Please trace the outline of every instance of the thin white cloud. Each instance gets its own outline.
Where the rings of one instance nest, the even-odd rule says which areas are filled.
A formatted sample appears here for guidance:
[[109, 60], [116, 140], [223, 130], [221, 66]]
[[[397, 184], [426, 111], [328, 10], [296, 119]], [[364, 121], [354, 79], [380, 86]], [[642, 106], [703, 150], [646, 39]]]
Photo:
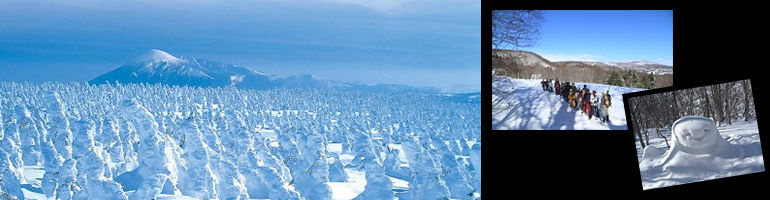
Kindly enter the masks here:
[[358, 6], [374, 10], [381, 13], [388, 15], [416, 14], [420, 15], [429, 14], [440, 12], [446, 13], [465, 12], [474, 12], [478, 13], [481, 8], [480, 5], [480, 1], [474, 0], [322, 0], [321, 2], [350, 5]]
[[[330, 5], [347, 5], [366, 8], [388, 15], [392, 15], [413, 14], [420, 15], [436, 13], [454, 13], [458, 12], [469, 13], [478, 13], [480, 9], [480, 1], [474, 0], [288, 0], [219, 0], [215, 1], [207, 0], [165, 0], [161, 1], [153, 0], [112, 0], [108, 1], [102, 0], [50, 0], [51, 3], [67, 6], [95, 9], [123, 10], [127, 7], [143, 4], [144, 5], [158, 5], [178, 7], [197, 6], [230, 8], [255, 7], [268, 5], [272, 6], [277, 5], [308, 6], [319, 5], [323, 4]], [[6, 0], [13, 2], [25, 2], [21, 0]]]
[[398, 8], [406, 4], [409, 0], [325, 0], [325, 1], [344, 4], [349, 4], [366, 7], [372, 9], [382, 12], [388, 12]]

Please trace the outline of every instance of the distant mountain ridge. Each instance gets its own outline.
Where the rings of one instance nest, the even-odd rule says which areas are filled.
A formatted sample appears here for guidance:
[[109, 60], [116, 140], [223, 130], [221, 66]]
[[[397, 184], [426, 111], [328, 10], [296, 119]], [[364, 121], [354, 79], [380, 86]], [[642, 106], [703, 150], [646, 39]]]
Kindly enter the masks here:
[[601, 67], [610, 70], [631, 70], [641, 72], [646, 74], [651, 73], [656, 75], [671, 74], [673, 73], [673, 66], [670, 66], [652, 62], [640, 60], [628, 62], [607, 62], [585, 61], [551, 61], [534, 52], [514, 50], [494, 50], [493, 54], [503, 58], [512, 58], [516, 57], [520, 58], [520, 63], [524, 65], [549, 68], [560, 67], [572, 67], [583, 66]]
[[308, 74], [288, 76], [277, 76], [239, 66], [210, 61], [205, 59], [194, 59], [183, 57], [176, 57], [164, 51], [156, 49], [151, 49], [138, 56], [132, 61], [116, 69], [101, 75], [89, 81], [89, 84], [102, 84], [108, 82], [162, 84], [182, 86], [217, 87], [235, 87], [245, 89], [253, 89], [262, 90], [276, 88], [324, 88], [347, 89], [388, 90], [408, 90], [426, 92], [438, 92], [438, 89], [430, 87], [417, 87], [395, 84], [380, 84], [371, 86], [362, 84], [348, 83], [330, 80], [324, 80]]

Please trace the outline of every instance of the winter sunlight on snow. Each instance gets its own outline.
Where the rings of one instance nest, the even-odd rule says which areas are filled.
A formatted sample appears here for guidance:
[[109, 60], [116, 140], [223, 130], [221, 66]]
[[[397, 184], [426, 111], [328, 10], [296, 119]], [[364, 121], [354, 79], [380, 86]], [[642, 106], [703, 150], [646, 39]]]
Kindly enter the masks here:
[[590, 119], [579, 110], [571, 107], [569, 103], [560, 96], [548, 91], [543, 90], [539, 80], [521, 79], [514, 79], [509, 77], [495, 76], [492, 88], [492, 100], [494, 104], [492, 122], [493, 129], [498, 130], [627, 130], [627, 125], [622, 94], [637, 91], [644, 89], [631, 88], [591, 83], [574, 83], [581, 88], [586, 85], [588, 89], [597, 91], [597, 96], [601, 96], [602, 92], [609, 91], [612, 102], [608, 113], [609, 121], [605, 123], [596, 118]]

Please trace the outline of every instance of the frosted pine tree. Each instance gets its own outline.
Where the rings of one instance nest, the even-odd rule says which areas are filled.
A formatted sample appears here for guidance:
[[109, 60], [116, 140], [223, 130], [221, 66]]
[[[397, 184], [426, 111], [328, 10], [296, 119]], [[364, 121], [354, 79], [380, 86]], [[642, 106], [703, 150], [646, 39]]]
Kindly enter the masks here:
[[405, 140], [402, 144], [408, 159], [411, 171], [411, 177], [409, 181], [410, 185], [410, 190], [400, 195], [399, 198], [407, 200], [426, 199], [440, 199], [449, 198], [449, 190], [441, 176], [441, 169], [437, 167], [429, 151], [422, 145], [417, 137], [413, 137]]
[[58, 176], [57, 180], [56, 195], [56, 199], [69, 200], [73, 199], [76, 193], [79, 193], [82, 189], [80, 184], [77, 180], [78, 171], [76, 167], [77, 161], [71, 158], [65, 161], [61, 167]]
[[158, 124], [154, 120], [154, 116], [134, 99], [121, 102], [125, 119], [134, 125], [138, 135], [141, 139], [138, 145], [139, 174], [144, 177], [138, 189], [132, 194], [131, 199], [151, 199], [156, 197], [161, 191], [164, 185], [170, 177], [171, 171], [169, 163], [174, 162], [169, 156], [164, 138], [160, 135], [161, 133], [158, 129]]
[[385, 171], [383, 167], [376, 157], [366, 157], [363, 162], [363, 167], [366, 173], [366, 182], [365, 190], [360, 195], [355, 198], [356, 200], [375, 199], [391, 200], [395, 198], [392, 191], [393, 185], [389, 178], [385, 175]]
[[386, 155], [383, 166], [385, 169], [386, 174], [390, 176], [402, 179], [409, 179], [410, 175], [410, 169], [402, 165], [399, 159], [400, 152], [399, 149], [393, 148], [389, 148], [386, 153]]
[[13, 116], [10, 120], [6, 120], [4, 127], [0, 127], [4, 129], [1, 133], [3, 133], [2, 140], [0, 140], [0, 149], [3, 149], [10, 160], [10, 167], [14, 168], [13, 172], [17, 176], [22, 177], [24, 176], [22, 168], [24, 163], [23, 160], [22, 150], [19, 145], [20, 137], [18, 130], [18, 123]]
[[22, 199], [23, 195], [20, 186], [20, 177], [16, 172], [16, 168], [12, 164], [10, 158], [4, 149], [0, 149], [0, 167], [0, 185], [0, 197], [9, 197], [13, 198]]
[[101, 149], [97, 147], [91, 147], [86, 152], [78, 161], [78, 165], [79, 173], [83, 174], [86, 178], [85, 185], [85, 190], [89, 199], [120, 199], [127, 200], [128, 196], [122, 191], [122, 186], [113, 180], [112, 177], [107, 176], [104, 174], [109, 174], [109, 167], [105, 161], [101, 158], [100, 153]]
[[464, 173], [465, 169], [459, 164], [452, 154], [439, 154], [441, 159], [443, 174], [443, 178], [445, 181], [446, 185], [449, 189], [451, 194], [451, 198], [456, 199], [472, 199], [474, 189], [469, 184]]
[[31, 113], [25, 106], [21, 105], [17, 105], [14, 110], [14, 116], [17, 120], [18, 126], [18, 130], [20, 137], [20, 141], [23, 158], [24, 165], [29, 166], [35, 166], [41, 164], [41, 155], [39, 143], [41, 137]]
[[216, 176], [209, 161], [211, 156], [207, 145], [203, 140], [202, 134], [198, 128], [197, 124], [193, 118], [186, 118], [178, 129], [184, 134], [184, 140], [183, 144], [185, 152], [182, 156], [187, 164], [187, 169], [180, 176], [180, 189], [182, 194], [193, 197], [210, 199], [218, 197], [216, 185], [217, 181]]
[[64, 159], [72, 158], [72, 148], [73, 136], [70, 127], [70, 123], [66, 115], [66, 109], [61, 100], [59, 93], [55, 92], [52, 92], [46, 101], [48, 104], [47, 109], [49, 118], [49, 123], [45, 126], [48, 128], [47, 132], [50, 137], [49, 138], [53, 143], [58, 153], [61, 154]]
[[344, 171], [344, 167], [340, 159], [339, 158], [338, 154], [334, 153], [329, 154], [333, 160], [333, 162], [329, 164], [329, 177], [330, 181], [335, 182], [343, 182], [347, 180], [348, 178], [348, 174]]
[[240, 174], [236, 166], [232, 162], [222, 159], [221, 156], [216, 156], [212, 159], [212, 163], [216, 165], [218, 178], [217, 186], [219, 194], [219, 199], [250, 199], [246, 188], [244, 176]]
[[300, 129], [296, 132], [291, 130], [292, 135], [299, 135], [299, 139], [296, 141], [298, 156], [292, 158], [291, 162], [287, 164], [290, 168], [293, 176], [296, 189], [303, 197], [310, 199], [331, 199], [331, 192], [328, 186], [324, 183], [329, 181], [328, 176], [328, 166], [326, 162], [326, 153], [320, 149], [325, 147], [321, 144], [326, 141], [319, 135], [308, 134], [305, 129]]
[[116, 163], [120, 163], [124, 162], [124, 153], [122, 144], [123, 142], [120, 136], [120, 129], [119, 125], [117, 121], [111, 118], [105, 118], [100, 125], [103, 132], [99, 135], [101, 143], [109, 155], [112, 161]]
[[477, 193], [481, 193], [481, 142], [478, 142], [471, 147], [471, 164], [473, 164], [473, 188], [475, 188]]
[[56, 189], [58, 176], [60, 168], [64, 161], [64, 159], [56, 150], [51, 140], [41, 142], [41, 150], [45, 172], [41, 181], [41, 188], [44, 194], [48, 197], [54, 197]]

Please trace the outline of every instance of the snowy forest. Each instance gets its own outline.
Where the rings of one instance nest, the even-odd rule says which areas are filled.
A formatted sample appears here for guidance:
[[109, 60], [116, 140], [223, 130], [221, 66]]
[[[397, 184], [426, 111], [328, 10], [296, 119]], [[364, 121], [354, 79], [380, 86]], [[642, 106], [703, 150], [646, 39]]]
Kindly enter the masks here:
[[141, 84], [92, 85], [76, 83], [42, 83], [0, 83], [0, 199], [332, 199], [480, 199], [481, 169], [480, 102], [447, 94], [374, 92], [358, 90], [280, 89], [264, 91], [244, 90], [233, 88], [204, 88]]
[[683, 116], [700, 116], [713, 119], [717, 126], [724, 125], [729, 125], [738, 120], [749, 121], [756, 118], [752, 89], [750, 80], [744, 80], [712, 85], [655, 94], [628, 98], [631, 114], [631, 121], [635, 135], [643, 148], [649, 144], [651, 135], [663, 138], [667, 146], [671, 138], [667, 138], [661, 132], [670, 128], [672, 123]]

